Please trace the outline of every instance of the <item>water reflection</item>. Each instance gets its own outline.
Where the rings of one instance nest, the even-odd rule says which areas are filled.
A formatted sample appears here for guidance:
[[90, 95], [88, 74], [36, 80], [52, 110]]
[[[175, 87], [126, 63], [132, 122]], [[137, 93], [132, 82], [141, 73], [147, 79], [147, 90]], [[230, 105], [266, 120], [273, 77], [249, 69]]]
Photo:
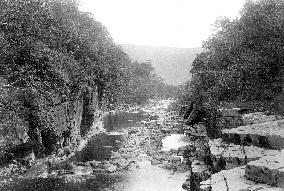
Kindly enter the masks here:
[[[150, 164], [152, 163], [146, 158], [149, 156], [145, 156], [143, 160], [139, 160], [137, 167], [131, 170], [113, 173], [86, 175], [68, 175], [68, 177], [58, 177], [42, 179], [32, 179], [21, 180], [5, 190], [27, 190], [44, 191], [48, 190], [61, 191], [141, 191], [182, 191], [181, 185], [186, 178], [187, 173], [175, 173]], [[76, 155], [72, 157], [71, 161], [84, 162], [96, 160], [98, 161], [107, 160], [111, 157], [111, 152], [116, 151], [123, 146], [124, 132], [130, 127], [137, 126], [140, 121], [149, 119], [149, 116], [144, 112], [129, 113], [127, 112], [119, 112], [108, 115], [103, 119], [107, 134], [103, 134], [98, 136], [94, 136], [88, 143], [86, 147], [81, 151], [76, 153]], [[171, 144], [172, 144], [181, 146], [180, 141], [176, 144], [174, 140], [183, 140], [182, 135], [174, 135], [164, 141], [164, 144], [172, 148]]]
[[101, 134], [103, 135], [96, 136], [91, 139], [86, 146], [82, 151], [76, 153], [74, 157], [70, 160], [72, 160], [80, 162], [94, 161], [93, 160], [99, 161], [106, 160], [110, 159], [112, 151], [116, 151], [120, 148], [123, 143], [123, 134], [107, 135], [109, 134]]
[[127, 128], [139, 125], [139, 121], [146, 120], [149, 116], [145, 112], [139, 111], [134, 113], [130, 112], [118, 111], [120, 112], [110, 112], [109, 115], [105, 116], [103, 119], [104, 128], [107, 130], [107, 134], [102, 134], [98, 136], [94, 136], [88, 143], [85, 148], [81, 151], [76, 153], [76, 155], [71, 159], [75, 161], [85, 162], [94, 160], [99, 161], [106, 160], [110, 159], [112, 151], [117, 151], [123, 144], [123, 139]]
[[105, 190], [122, 191], [124, 186], [122, 183], [126, 177], [122, 174], [118, 173], [116, 174], [101, 174], [82, 176], [71, 176], [63, 178], [46, 178], [28, 179], [24, 179], [12, 185], [7, 186], [1, 189], [12, 191], [101, 191]]
[[115, 112], [111, 113], [111, 112], [106, 116], [103, 119], [104, 128], [108, 131], [106, 132], [115, 131], [122, 131], [122, 130], [133, 126], [137, 126], [139, 122], [148, 118], [149, 117], [146, 112], [140, 111], [136, 112], [132, 112], [118, 111], [120, 112]]

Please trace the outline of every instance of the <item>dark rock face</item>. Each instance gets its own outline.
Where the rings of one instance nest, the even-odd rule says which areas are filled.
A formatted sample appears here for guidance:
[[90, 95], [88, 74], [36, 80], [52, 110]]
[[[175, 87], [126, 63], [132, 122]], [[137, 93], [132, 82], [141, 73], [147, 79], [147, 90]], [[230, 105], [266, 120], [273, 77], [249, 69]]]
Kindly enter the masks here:
[[[193, 139], [192, 144], [182, 147], [178, 149], [178, 155], [183, 155], [183, 156], [188, 162], [189, 167], [190, 169], [190, 173], [189, 177], [186, 181], [182, 186], [183, 189], [188, 190], [199, 190], [200, 184], [200, 182], [209, 179], [214, 169], [213, 168], [213, 163], [211, 159], [211, 155], [208, 136], [207, 138], [206, 127], [201, 123], [190, 128], [190, 132], [186, 133]], [[184, 126], [186, 127], [188, 131], [189, 130], [188, 126]]]
[[63, 147], [76, 144], [80, 138], [80, 137], [85, 135], [92, 125], [94, 118], [94, 113], [98, 108], [97, 89], [87, 88], [77, 93], [77, 94], [72, 100], [64, 99], [55, 93], [51, 91], [50, 101], [33, 92], [26, 90], [21, 91], [22, 96], [20, 100], [23, 104], [22, 119], [26, 122], [27, 126], [25, 134], [27, 138], [21, 143], [13, 143], [5, 146], [3, 155], [5, 155], [5, 159], [9, 160], [20, 157], [26, 157], [24, 156], [32, 150], [37, 157], [42, 157], [52, 153]]
[[83, 103], [82, 118], [80, 128], [80, 133], [82, 136], [86, 134], [92, 125], [95, 116], [94, 115], [95, 110], [99, 108], [97, 108], [98, 102], [97, 97], [98, 97], [96, 92], [90, 91], [86, 91], [88, 92], [84, 92], [83, 99]]

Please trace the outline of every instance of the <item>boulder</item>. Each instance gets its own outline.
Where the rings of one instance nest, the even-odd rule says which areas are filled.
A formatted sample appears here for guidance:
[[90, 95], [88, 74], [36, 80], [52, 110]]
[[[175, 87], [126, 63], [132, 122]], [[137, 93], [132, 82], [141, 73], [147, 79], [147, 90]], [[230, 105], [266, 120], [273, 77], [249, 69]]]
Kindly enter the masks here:
[[284, 160], [283, 162], [284, 155], [284, 151], [282, 151], [279, 155], [271, 157], [272, 156], [266, 157], [264, 157], [258, 160], [248, 163], [245, 169], [245, 174], [246, 178], [254, 181], [258, 183], [264, 183], [270, 185], [279, 187], [284, 188]]
[[105, 170], [110, 173], [115, 172], [117, 170], [117, 166], [112, 164], [106, 164], [104, 167]]
[[160, 131], [164, 134], [172, 133], [170, 132], [172, 131], [171, 128], [162, 128]]
[[37, 164], [33, 166], [29, 169], [27, 171], [24, 175], [23, 178], [31, 179], [38, 178], [47, 178], [48, 174], [48, 167], [47, 165], [43, 163], [38, 163], [40, 164]]
[[229, 129], [222, 130], [222, 138], [224, 141], [236, 144], [254, 145], [255, 146], [269, 148], [278, 149], [282, 149], [284, 146], [284, 130], [281, 126], [277, 125], [280, 124], [284, 121], [282, 120], [278, 120], [280, 121], [271, 121], [263, 123], [244, 126], [241, 126], [237, 128]]
[[115, 163], [118, 167], [123, 169], [127, 167], [129, 165], [130, 161], [125, 159], [120, 159], [115, 162]]
[[190, 180], [186, 180], [182, 185], [182, 187], [185, 191], [186, 190], [190, 191], [191, 189], [190, 185], [191, 187]]
[[220, 139], [209, 140], [211, 159], [213, 163], [214, 168], [219, 171], [227, 169], [226, 170], [245, 165], [249, 162], [252, 161], [260, 159], [262, 157], [271, 156], [275, 156], [279, 154], [281, 152], [278, 150], [273, 150], [251, 146], [244, 146], [232, 144], [228, 144], [224, 142]]

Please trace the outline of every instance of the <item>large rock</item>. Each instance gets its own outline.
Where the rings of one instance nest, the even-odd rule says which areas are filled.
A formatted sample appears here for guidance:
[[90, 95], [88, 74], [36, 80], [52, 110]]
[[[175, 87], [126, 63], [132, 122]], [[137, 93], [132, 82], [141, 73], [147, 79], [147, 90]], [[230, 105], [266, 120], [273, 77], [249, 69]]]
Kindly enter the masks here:
[[237, 128], [229, 129], [222, 130], [222, 136], [223, 140], [229, 142], [237, 144], [252, 145], [269, 148], [279, 149], [283, 148], [284, 144], [284, 135], [283, 120], [279, 120], [275, 121], [271, 121], [263, 123], [250, 125], [246, 126], [241, 126]]
[[263, 112], [253, 112], [255, 113], [251, 113], [242, 115], [242, 117], [244, 125], [258, 124], [261, 123], [266, 122], [273, 121], [277, 120], [277, 117], [274, 115], [267, 115]]
[[220, 116], [225, 117], [234, 117], [241, 116], [239, 112], [240, 110], [240, 108], [233, 108], [231, 109], [219, 109], [218, 111], [220, 115]]
[[118, 159], [113, 162], [115, 164], [120, 168], [123, 169], [127, 167], [131, 161], [129, 160], [124, 159], [122, 158], [123, 159]]
[[167, 134], [171, 133], [172, 129], [170, 128], [162, 128], [161, 131], [163, 134]]
[[200, 190], [205, 191], [211, 190], [212, 191], [279, 191], [283, 190], [282, 188], [274, 187], [264, 184], [259, 184], [245, 178], [245, 166], [240, 167], [229, 170], [224, 170], [212, 175], [210, 179], [207, 180], [200, 183]]
[[75, 166], [72, 170], [73, 174], [78, 175], [89, 175], [93, 173], [93, 170], [91, 166]]
[[244, 146], [232, 144], [228, 144], [224, 142], [223, 143], [221, 139], [215, 139], [209, 141], [211, 156], [214, 168], [218, 171], [227, 169], [226, 170], [245, 165], [249, 162], [252, 161], [260, 159], [262, 157], [271, 156], [275, 156], [279, 154], [281, 152], [278, 150], [271, 150], [257, 147], [253, 146]]
[[272, 157], [266, 157], [262, 158], [259, 160], [250, 162], [246, 167], [245, 172], [246, 177], [249, 179], [259, 183], [263, 183], [275, 186], [284, 188], [284, 151], [282, 151], [279, 155]]
[[23, 178], [31, 179], [38, 178], [46, 178], [48, 175], [48, 167], [47, 165], [43, 163], [38, 163], [40, 164], [37, 164], [33, 166], [29, 169], [28, 170], [24, 175]]
[[210, 131], [214, 132], [213, 138], [214, 137], [220, 137], [221, 135], [221, 130], [235, 128], [243, 124], [243, 122], [242, 117], [239, 112], [239, 108], [234, 108], [236, 109], [225, 109], [219, 110], [219, 114], [217, 118], [217, 123], [215, 128]]
[[71, 162], [63, 160], [64, 161], [55, 162], [57, 163], [52, 164], [51, 169], [54, 170], [60, 170], [67, 171], [71, 171], [77, 166]]
[[111, 173], [116, 171], [117, 170], [117, 166], [112, 164], [106, 164], [105, 167], [104, 167], [107, 172]]

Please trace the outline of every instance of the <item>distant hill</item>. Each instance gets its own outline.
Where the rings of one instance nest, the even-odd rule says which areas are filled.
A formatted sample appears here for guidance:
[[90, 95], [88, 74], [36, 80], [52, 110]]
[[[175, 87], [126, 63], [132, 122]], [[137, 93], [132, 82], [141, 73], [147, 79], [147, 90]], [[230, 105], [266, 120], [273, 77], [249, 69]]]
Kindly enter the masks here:
[[192, 63], [195, 58], [197, 54], [201, 53], [202, 48], [184, 48], [162, 47], [157, 47], [137, 45], [121, 44], [122, 47], [125, 51], [130, 57], [133, 61], [137, 60], [139, 62], [144, 62], [148, 60], [151, 60], [157, 74], [164, 79], [166, 83], [174, 85], [178, 85], [190, 79], [190, 71]]

